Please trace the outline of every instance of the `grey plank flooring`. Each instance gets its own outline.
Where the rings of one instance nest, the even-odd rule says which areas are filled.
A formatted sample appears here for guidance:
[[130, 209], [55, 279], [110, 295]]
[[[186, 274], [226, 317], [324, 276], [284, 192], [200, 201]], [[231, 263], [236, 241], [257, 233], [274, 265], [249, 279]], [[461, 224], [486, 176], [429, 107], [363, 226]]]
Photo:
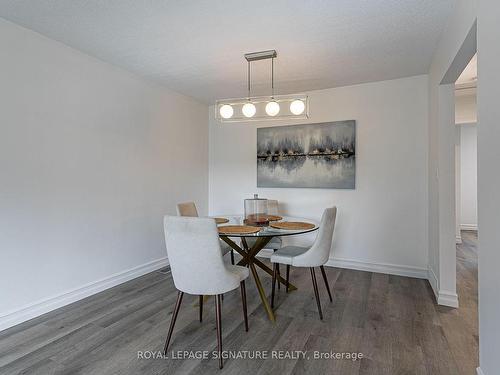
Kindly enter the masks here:
[[[453, 309], [437, 306], [428, 282], [424, 280], [335, 268], [326, 268], [335, 302], [330, 303], [322, 280], [318, 279], [325, 320], [319, 321], [309, 270], [292, 269], [291, 278], [299, 290], [286, 294], [283, 289], [277, 292], [275, 304], [277, 320], [274, 324], [268, 320], [252, 280], [247, 280], [247, 292], [250, 332], [244, 332], [240, 295], [238, 290], [226, 294], [223, 304], [223, 349], [232, 353], [262, 351], [288, 353], [305, 352], [305, 356], [283, 359], [227, 359], [223, 370], [218, 370], [217, 361], [212, 359], [138, 359], [138, 351], [161, 352], [176, 296], [176, 292], [170, 274], [154, 272], [4, 331], [0, 333], [0, 374], [216, 374], [359, 374], [474, 375], [478, 363], [477, 273], [477, 238], [475, 232], [463, 231], [463, 243], [457, 246], [457, 285], [461, 308]], [[216, 350], [214, 298], [205, 303], [203, 324], [198, 321], [197, 296], [185, 295], [170, 348], [170, 354], [187, 350], [212, 352]], [[313, 359], [315, 353], [333, 352], [363, 353], [362, 360]], [[270, 291], [270, 278], [261, 274], [265, 289]]]

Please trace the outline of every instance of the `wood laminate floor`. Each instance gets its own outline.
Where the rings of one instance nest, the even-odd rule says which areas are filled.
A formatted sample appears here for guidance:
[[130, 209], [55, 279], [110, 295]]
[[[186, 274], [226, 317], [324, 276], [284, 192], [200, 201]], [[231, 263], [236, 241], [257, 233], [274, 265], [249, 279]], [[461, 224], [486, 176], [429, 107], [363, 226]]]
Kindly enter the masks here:
[[[476, 238], [474, 232], [463, 232], [463, 244], [457, 246], [457, 274], [460, 309], [454, 309], [437, 306], [428, 282], [424, 280], [327, 267], [327, 271], [335, 302], [329, 303], [322, 279], [317, 273], [325, 319], [319, 320], [308, 270], [292, 269], [291, 278], [299, 290], [289, 294], [278, 291], [275, 325], [268, 320], [252, 280], [247, 281], [250, 332], [244, 332], [239, 291], [225, 294], [222, 317], [224, 350], [254, 357], [257, 350], [268, 355], [291, 355], [296, 351], [304, 351], [307, 358], [269, 359], [227, 359], [223, 370], [218, 370], [217, 361], [212, 359], [146, 359], [137, 357], [151, 353], [156, 354], [162, 349], [176, 295], [170, 275], [154, 272], [17, 326], [0, 333], [0, 374], [280, 374], [386, 374], [473, 375], [478, 364], [477, 273]], [[185, 295], [170, 350], [180, 356], [184, 350], [213, 352], [216, 348], [215, 320], [213, 297], [206, 302], [203, 324], [198, 321], [197, 297]], [[363, 353], [362, 360], [313, 359], [316, 352], [327, 353], [333, 352]], [[269, 290], [271, 280], [263, 275], [264, 286]]]

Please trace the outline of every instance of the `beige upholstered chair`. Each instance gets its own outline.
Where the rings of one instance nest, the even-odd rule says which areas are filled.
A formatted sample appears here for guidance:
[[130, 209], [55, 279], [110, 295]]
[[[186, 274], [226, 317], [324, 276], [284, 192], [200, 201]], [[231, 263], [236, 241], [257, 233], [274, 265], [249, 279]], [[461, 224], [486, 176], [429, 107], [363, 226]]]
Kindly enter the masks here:
[[[196, 206], [194, 202], [185, 202], [177, 204], [177, 212], [178, 216], [191, 217], [198, 217], [198, 212]], [[233, 249], [230, 247], [225, 242], [221, 241], [221, 250], [223, 255], [225, 255], [230, 252], [231, 252], [231, 263], [234, 264], [234, 256]]]
[[310, 248], [294, 246], [285, 246], [275, 252], [270, 259], [273, 264], [273, 275], [272, 286], [271, 307], [274, 306], [275, 287], [277, 274], [277, 266], [279, 263], [287, 265], [287, 270], [286, 283], [288, 284], [290, 266], [299, 267], [306, 267], [310, 268], [313, 286], [320, 318], [323, 319], [314, 267], [320, 267], [328, 294], [331, 302], [332, 297], [323, 265], [328, 261], [331, 249], [336, 218], [337, 208], [333, 207], [325, 210], [322, 216], [319, 231], [316, 240]]
[[177, 204], [177, 215], [179, 216], [192, 217], [199, 217], [198, 212], [196, 206], [194, 202], [183, 202], [185, 203], [181, 203]]
[[245, 280], [249, 274], [249, 270], [245, 267], [233, 265], [227, 265], [223, 262], [217, 226], [213, 219], [192, 217], [165, 216], [164, 220], [165, 240], [171, 272], [175, 286], [178, 290], [178, 295], [163, 352], [166, 354], [184, 293], [199, 295], [200, 303], [200, 322], [202, 318], [203, 295], [212, 295], [216, 296], [215, 302], [216, 306], [216, 322], [219, 359], [219, 368], [223, 367], [222, 350], [221, 311], [221, 296], [225, 293], [240, 287], [243, 306], [245, 328], [248, 332], [247, 306], [246, 301]]

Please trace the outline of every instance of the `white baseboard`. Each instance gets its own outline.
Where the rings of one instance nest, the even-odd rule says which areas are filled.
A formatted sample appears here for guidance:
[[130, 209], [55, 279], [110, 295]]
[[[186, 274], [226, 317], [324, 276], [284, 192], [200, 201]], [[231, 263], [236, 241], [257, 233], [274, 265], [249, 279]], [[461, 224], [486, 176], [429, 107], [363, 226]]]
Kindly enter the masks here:
[[60, 294], [28, 305], [18, 309], [6, 313], [0, 316], [0, 331], [39, 316], [46, 313], [100, 292], [120, 284], [148, 273], [164, 267], [168, 265], [167, 257], [164, 257], [118, 273]]
[[477, 375], [485, 375], [479, 366], [476, 370], [477, 371]]
[[476, 231], [478, 230], [478, 228], [477, 224], [460, 224], [460, 228], [461, 230]]
[[438, 296], [437, 297], [437, 301], [439, 305], [457, 308], [459, 307], [458, 296], [456, 293], [443, 290], [439, 290]]
[[330, 258], [326, 265], [329, 266], [357, 270], [380, 273], [402, 276], [425, 279], [427, 279], [428, 275], [426, 268], [421, 268], [409, 266], [381, 263], [360, 261], [340, 258]]
[[436, 275], [432, 268], [429, 267], [428, 272], [428, 279], [435, 296], [437, 303], [440, 305], [456, 308], [460, 307], [459, 306], [458, 296], [456, 293], [439, 289], [439, 283]]
[[[340, 258], [330, 258], [325, 265], [326, 266], [350, 269], [371, 272], [381, 273], [402, 276], [425, 279], [429, 278], [428, 277], [427, 269], [408, 266], [390, 264], [359, 261]], [[274, 250], [268, 249], [263, 249], [259, 254], [259, 256], [267, 258], [271, 256]]]
[[[359, 261], [339, 258], [330, 258], [328, 262], [324, 265], [328, 266], [349, 269], [372, 272], [424, 279], [428, 280], [435, 294], [437, 303], [440, 305], [457, 308], [459, 306], [457, 294], [449, 291], [439, 290], [439, 285], [438, 280], [434, 272], [431, 268], [428, 269], [408, 266], [380, 263]], [[269, 249], [264, 249], [259, 254], [259, 256], [269, 258], [273, 251]]]

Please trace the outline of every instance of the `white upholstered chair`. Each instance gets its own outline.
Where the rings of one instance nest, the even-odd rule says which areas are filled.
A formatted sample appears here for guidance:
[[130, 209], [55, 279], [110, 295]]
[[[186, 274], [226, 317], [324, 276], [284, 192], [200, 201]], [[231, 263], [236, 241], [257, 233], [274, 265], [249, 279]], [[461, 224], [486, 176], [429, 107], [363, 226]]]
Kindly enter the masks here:
[[[247, 267], [224, 264], [222, 257], [217, 227], [214, 220], [210, 218], [184, 217], [173, 216], [165, 216], [164, 221], [165, 238], [168, 258], [175, 287], [179, 291], [163, 352], [166, 354], [184, 293], [199, 295], [201, 303], [203, 295], [215, 295], [217, 337], [219, 356], [219, 367], [223, 367], [222, 354], [221, 311], [221, 298], [222, 294], [240, 287], [243, 306], [245, 328], [248, 332], [248, 324], [246, 298], [245, 281], [249, 274]], [[202, 304], [200, 304], [200, 322], [202, 317]]]
[[287, 269], [286, 284], [288, 284], [290, 266], [299, 267], [306, 267], [310, 268], [311, 276], [319, 314], [321, 320], [323, 318], [317, 283], [314, 268], [320, 267], [328, 294], [331, 302], [332, 298], [326, 274], [323, 265], [328, 261], [332, 244], [337, 208], [333, 207], [325, 210], [322, 217], [317, 237], [313, 245], [309, 248], [294, 246], [285, 246], [275, 252], [270, 259], [273, 264], [273, 275], [272, 286], [271, 307], [274, 307], [274, 300], [277, 271], [277, 266], [279, 263], [287, 265]]
[[[177, 204], [177, 215], [187, 217], [198, 217], [198, 212], [196, 206], [194, 202], [185, 202]], [[225, 242], [221, 241], [221, 249], [223, 256], [230, 252], [231, 254], [231, 263], [234, 264], [234, 253], [232, 248], [228, 245]]]

